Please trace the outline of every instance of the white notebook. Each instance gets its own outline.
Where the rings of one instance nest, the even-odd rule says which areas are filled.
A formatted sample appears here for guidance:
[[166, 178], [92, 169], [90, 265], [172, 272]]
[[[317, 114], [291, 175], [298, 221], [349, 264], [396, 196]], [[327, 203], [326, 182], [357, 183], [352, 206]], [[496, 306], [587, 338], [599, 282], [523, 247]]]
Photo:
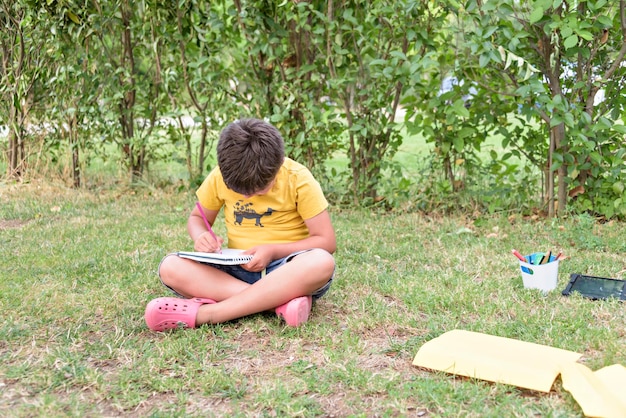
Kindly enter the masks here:
[[189, 259], [204, 263], [226, 265], [238, 265], [245, 264], [252, 260], [253, 256], [241, 254], [243, 250], [227, 248], [228, 249], [222, 249], [221, 253], [191, 252], [180, 251], [180, 252], [175, 253], [180, 257]]

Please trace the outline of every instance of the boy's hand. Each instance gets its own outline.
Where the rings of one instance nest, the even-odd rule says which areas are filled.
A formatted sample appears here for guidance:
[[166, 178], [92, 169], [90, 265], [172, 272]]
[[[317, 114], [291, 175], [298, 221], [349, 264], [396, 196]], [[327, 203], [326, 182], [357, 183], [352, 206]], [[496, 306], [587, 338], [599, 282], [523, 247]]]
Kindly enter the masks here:
[[273, 252], [270, 245], [261, 245], [250, 249], [245, 251], [244, 254], [252, 254], [253, 258], [250, 262], [241, 266], [246, 270], [256, 272], [261, 271], [266, 268], [273, 259]]
[[218, 236], [216, 242], [215, 240], [210, 232], [206, 231], [199, 236], [194, 243], [194, 247], [195, 251], [204, 252], [216, 253], [221, 251], [221, 247], [224, 241], [224, 239]]

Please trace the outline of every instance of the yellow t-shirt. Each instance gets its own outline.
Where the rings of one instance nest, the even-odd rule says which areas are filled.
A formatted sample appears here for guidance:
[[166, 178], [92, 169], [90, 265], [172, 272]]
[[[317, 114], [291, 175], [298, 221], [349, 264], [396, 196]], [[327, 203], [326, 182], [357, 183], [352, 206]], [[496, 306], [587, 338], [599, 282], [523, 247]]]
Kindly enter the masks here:
[[267, 194], [248, 198], [227, 188], [225, 184], [219, 166], [212, 170], [196, 192], [199, 201], [204, 208], [211, 210], [220, 210], [223, 206], [229, 248], [247, 249], [260, 244], [294, 242], [308, 237], [309, 233], [304, 221], [318, 215], [328, 207], [328, 203], [318, 182], [307, 168], [286, 157], [284, 162], [277, 175], [273, 186]]

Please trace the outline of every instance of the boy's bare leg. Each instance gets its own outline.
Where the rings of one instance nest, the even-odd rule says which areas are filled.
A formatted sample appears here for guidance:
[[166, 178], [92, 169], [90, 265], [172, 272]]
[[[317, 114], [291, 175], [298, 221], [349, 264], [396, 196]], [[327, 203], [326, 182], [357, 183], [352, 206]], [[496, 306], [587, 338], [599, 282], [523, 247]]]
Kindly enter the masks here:
[[218, 301], [226, 299], [242, 291], [250, 285], [229, 275], [217, 269], [207, 265], [173, 255], [169, 255], [162, 262], [159, 268], [159, 274], [163, 282], [181, 295], [189, 298], [196, 297], [208, 298]]
[[209, 266], [174, 257], [164, 260], [160, 270], [162, 280], [179, 293], [191, 297], [207, 297], [218, 301], [218, 303], [202, 305], [199, 309], [196, 320], [196, 325], [207, 323], [219, 323], [275, 308], [294, 298], [310, 294], [324, 286], [332, 275], [335, 265], [333, 256], [324, 250], [315, 249], [299, 255], [254, 284], [250, 285]]

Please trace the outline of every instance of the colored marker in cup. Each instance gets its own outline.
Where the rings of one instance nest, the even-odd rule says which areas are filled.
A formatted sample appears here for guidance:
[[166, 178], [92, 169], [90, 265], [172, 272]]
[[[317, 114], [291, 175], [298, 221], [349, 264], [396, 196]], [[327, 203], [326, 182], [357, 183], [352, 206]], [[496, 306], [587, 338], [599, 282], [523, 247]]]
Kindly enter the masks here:
[[520, 261], [524, 262], [528, 262], [525, 257], [520, 254], [517, 250], [513, 249], [511, 251], [513, 255], [519, 259]]

